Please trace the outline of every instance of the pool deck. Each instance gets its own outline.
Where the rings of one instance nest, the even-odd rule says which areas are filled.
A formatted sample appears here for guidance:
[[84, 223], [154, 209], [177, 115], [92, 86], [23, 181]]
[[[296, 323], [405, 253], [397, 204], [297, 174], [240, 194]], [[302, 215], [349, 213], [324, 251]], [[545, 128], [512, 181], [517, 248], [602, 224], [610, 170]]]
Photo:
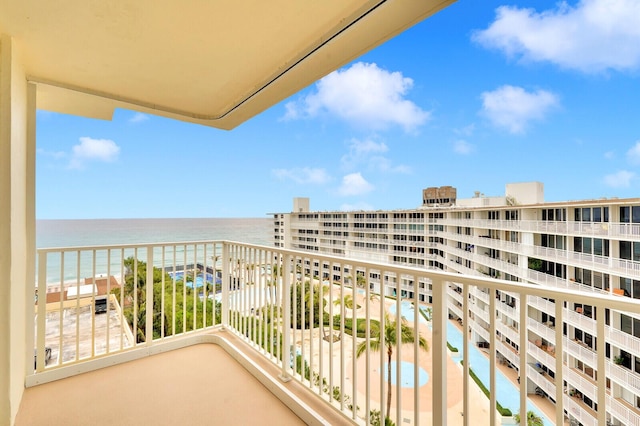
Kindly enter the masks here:
[[[374, 370], [369, 383], [369, 395], [366, 394], [367, 385], [365, 372], [380, 365], [380, 353], [372, 353], [369, 367], [365, 356], [356, 360], [356, 368], [354, 369], [354, 347], [353, 338], [346, 333], [340, 336], [344, 344], [342, 351], [339, 342], [331, 343], [322, 339], [320, 328], [295, 335], [292, 341], [305, 353], [305, 358], [310, 361], [313, 371], [320, 371], [320, 347], [322, 347], [322, 372], [328, 372], [331, 357], [334, 371], [332, 385], [340, 386], [340, 370], [344, 370], [344, 393], [352, 398], [355, 393], [355, 403], [364, 412], [365, 402], [369, 398], [371, 409], [379, 408], [381, 397], [381, 386], [380, 373]], [[448, 370], [447, 385], [448, 425], [462, 425], [462, 416], [463, 406], [462, 393], [463, 379], [462, 368], [458, 361], [448, 357], [447, 362]], [[475, 424], [489, 425], [489, 400], [474, 383], [470, 388], [470, 410]], [[431, 425], [433, 391], [430, 379], [426, 385], [419, 387], [418, 402], [420, 409], [420, 424]], [[403, 424], [415, 424], [413, 417], [414, 407], [414, 389], [409, 387], [401, 387], [402, 414]], [[365, 301], [365, 297], [356, 289], [356, 303], [362, 306], [355, 313], [360, 318], [365, 316], [365, 304], [369, 304], [370, 319], [379, 319], [381, 310], [379, 299]], [[533, 403], [551, 420], [555, 420], [555, 404], [541, 396], [529, 395], [529, 400]], [[420, 351], [418, 364], [432, 377], [432, 352]], [[498, 364], [498, 369], [517, 387], [517, 371], [505, 365]], [[401, 361], [414, 362], [413, 345], [405, 345], [401, 350]], [[432, 339], [431, 329], [420, 319], [419, 331], [429, 343]], [[325, 295], [325, 300], [334, 302], [340, 298], [339, 286], [332, 286], [332, 295]], [[385, 301], [385, 311], [390, 312], [389, 308], [398, 302], [388, 297]], [[392, 386], [392, 405], [396, 405], [397, 387]], [[353, 318], [353, 310], [344, 307], [345, 317]], [[338, 314], [343, 308], [338, 305], [333, 305], [333, 315]], [[354, 296], [353, 289], [345, 288], [344, 295]], [[461, 326], [452, 320], [453, 325], [460, 330]], [[392, 415], [395, 421], [396, 412], [392, 407]], [[498, 414], [496, 424], [500, 424], [501, 418]], [[311, 340], [313, 340], [313, 355], [311, 355]], [[352, 381], [355, 373], [356, 380], [355, 387]]]
[[[354, 339], [346, 333], [339, 336], [343, 344], [342, 350], [339, 342], [332, 343], [323, 339], [321, 329], [316, 328], [302, 333], [298, 330], [294, 333], [292, 341], [303, 352], [313, 371], [320, 372], [320, 354], [322, 350], [322, 367], [323, 375], [329, 374], [329, 363], [333, 362], [332, 386], [340, 386], [343, 395], [348, 395], [360, 410], [359, 415], [363, 418], [367, 399], [370, 401], [370, 409], [379, 409], [381, 398], [381, 387], [380, 372], [370, 373], [369, 395], [366, 394], [367, 385], [365, 372], [370, 370], [367, 365], [366, 357], [356, 358], [354, 370]], [[461, 366], [453, 358], [447, 357], [447, 401], [448, 407], [447, 424], [453, 426], [463, 425], [463, 401], [462, 396], [463, 376]], [[489, 425], [489, 401], [477, 386], [471, 385], [469, 405], [474, 425]], [[418, 388], [419, 425], [432, 425], [431, 419], [433, 395], [433, 387], [430, 379], [425, 385]], [[402, 424], [416, 424], [414, 417], [414, 388], [401, 387], [402, 414]], [[381, 308], [379, 299], [366, 302], [362, 294], [356, 293], [356, 303], [362, 306], [356, 312], [357, 317], [365, 317], [365, 303], [369, 304], [370, 319], [379, 319]], [[432, 377], [432, 351], [418, 353], [418, 364]], [[402, 361], [414, 362], [413, 345], [405, 345], [400, 349]], [[433, 339], [428, 325], [420, 322], [419, 330], [428, 343]], [[370, 361], [372, 369], [380, 365], [380, 352], [372, 353]], [[334, 301], [339, 299], [339, 287], [333, 286], [331, 296], [325, 294], [325, 299]], [[392, 299], [385, 299], [385, 310], [389, 313], [389, 307], [397, 302]], [[392, 405], [395, 405], [397, 386], [392, 386]], [[349, 318], [354, 317], [351, 309], [344, 308], [345, 316]], [[340, 313], [342, 307], [333, 305], [333, 315]], [[344, 371], [344, 387], [340, 382], [340, 371]], [[353, 295], [352, 289], [345, 289], [344, 295]], [[396, 409], [392, 407], [392, 418], [396, 418]], [[497, 415], [496, 425], [501, 424], [501, 417]], [[353, 382], [354, 372], [356, 380], [355, 386]], [[386, 359], [386, 352], [381, 353]], [[325, 310], [329, 309], [328, 302]], [[363, 339], [357, 339], [357, 343]]]

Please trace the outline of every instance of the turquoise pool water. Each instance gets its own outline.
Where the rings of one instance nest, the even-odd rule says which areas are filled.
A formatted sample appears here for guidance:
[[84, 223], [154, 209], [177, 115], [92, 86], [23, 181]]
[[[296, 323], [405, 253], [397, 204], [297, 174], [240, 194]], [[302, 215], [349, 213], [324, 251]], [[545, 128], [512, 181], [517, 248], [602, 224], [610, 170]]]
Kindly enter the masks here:
[[[520, 402], [520, 397], [519, 388], [514, 385], [500, 370], [496, 370], [496, 380], [497, 390], [496, 399], [503, 407], [508, 408], [514, 413], [519, 412]], [[470, 367], [486, 387], [490, 390], [489, 369], [489, 360], [478, 350], [476, 346], [469, 343], [469, 355]], [[457, 363], [462, 357], [463, 340], [461, 331], [449, 322], [447, 322], [447, 340], [453, 346], [459, 349], [459, 355], [456, 359]], [[545, 415], [530, 401], [528, 401], [527, 410], [532, 411], [542, 418], [545, 425], [553, 425], [554, 423]]]
[[[410, 362], [402, 361], [400, 366], [401, 380], [400, 386], [404, 388], [415, 388], [414, 373], [414, 364]], [[418, 386], [421, 387], [428, 383], [429, 377], [428, 373], [423, 368], [419, 367], [418, 378]], [[391, 381], [392, 385], [397, 386], [397, 365], [396, 361], [391, 361]], [[387, 365], [385, 363], [384, 374], [385, 380], [388, 380]]]
[[[412, 302], [402, 301], [401, 304], [401, 316], [409, 321], [413, 321], [414, 317], [414, 308]], [[389, 307], [389, 311], [392, 315], [396, 315], [397, 308], [395, 303]], [[427, 326], [427, 322], [423, 316], [419, 313], [419, 322]]]
[[[205, 276], [201, 273], [196, 276], [195, 285], [196, 289], [204, 286], [205, 282], [209, 284], [213, 283], [214, 279], [213, 274], [208, 273], [207, 272]], [[184, 276], [184, 272], [176, 272], [174, 275], [176, 280], [182, 280]], [[185, 285], [189, 288], [194, 288], [194, 284], [193, 281], [188, 279]], [[218, 278], [215, 282], [219, 283], [222, 281]], [[169, 275], [173, 275], [170, 272]]]

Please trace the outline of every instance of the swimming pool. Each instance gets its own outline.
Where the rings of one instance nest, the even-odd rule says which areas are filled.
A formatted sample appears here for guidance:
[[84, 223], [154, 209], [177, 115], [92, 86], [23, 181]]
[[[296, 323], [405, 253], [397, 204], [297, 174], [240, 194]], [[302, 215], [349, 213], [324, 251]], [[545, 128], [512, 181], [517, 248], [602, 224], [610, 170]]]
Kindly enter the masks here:
[[[406, 388], [415, 388], [414, 375], [414, 364], [411, 362], [401, 361], [400, 367], [401, 379], [401, 387]], [[423, 368], [419, 367], [418, 376], [418, 386], [420, 387], [425, 385], [428, 383], [429, 377], [428, 373]], [[397, 386], [397, 361], [391, 361], [391, 382], [393, 386]], [[384, 370], [384, 376], [385, 380], [388, 380], [388, 375], [387, 364], [385, 364]]]
[[[205, 282], [205, 274], [200, 273], [196, 276], [195, 283], [195, 288], [200, 288], [204, 286]], [[206, 283], [210, 284], [214, 282], [214, 276], [210, 273], [206, 273]], [[182, 280], [184, 276], [184, 272], [176, 272], [174, 276], [176, 280]], [[189, 288], [194, 288], [193, 281], [187, 281], [185, 285]], [[215, 281], [219, 283], [222, 281], [219, 279]], [[173, 275], [170, 272], [169, 275]]]
[[[496, 382], [497, 390], [496, 399], [503, 407], [508, 408], [514, 413], [518, 413], [520, 405], [520, 397], [519, 388], [514, 385], [499, 369], [496, 369]], [[490, 382], [489, 375], [490, 369], [488, 357], [484, 356], [470, 341], [469, 348], [469, 366], [486, 387], [490, 391]], [[462, 332], [451, 323], [447, 321], [447, 340], [453, 346], [459, 349], [459, 355], [456, 359], [457, 362], [463, 357], [462, 353], [463, 343]], [[527, 405], [527, 410], [532, 411], [538, 416], [542, 418], [545, 425], [553, 425], [554, 423], [536, 406], [532, 402], [528, 400]]]
[[[402, 301], [401, 304], [401, 316], [405, 318], [405, 319], [409, 321], [413, 321], [415, 313], [414, 312], [414, 308], [412, 302]], [[397, 307], [396, 303], [393, 303], [389, 308], [390, 314], [396, 316]], [[427, 322], [423, 315], [419, 314], [419, 322], [425, 325], [428, 323]]]

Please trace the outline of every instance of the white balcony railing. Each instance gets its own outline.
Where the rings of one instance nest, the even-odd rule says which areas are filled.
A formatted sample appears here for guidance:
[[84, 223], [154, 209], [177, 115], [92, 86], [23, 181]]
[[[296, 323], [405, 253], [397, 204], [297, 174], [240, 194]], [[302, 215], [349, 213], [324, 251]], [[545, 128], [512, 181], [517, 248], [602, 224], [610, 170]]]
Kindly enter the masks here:
[[534, 319], [529, 317], [527, 320], [527, 328], [549, 342], [555, 342], [555, 330], [546, 325], [541, 323]]
[[[589, 387], [589, 395], [599, 408], [595, 418], [545, 378], [534, 377], [557, 403], [555, 422], [562, 425], [565, 410], [584, 424], [606, 424], [606, 411], [616, 410], [635, 423], [635, 417], [606, 395], [606, 374], [598, 375], [597, 385], [581, 382], [582, 377], [558, 367], [565, 351], [597, 370], [606, 371], [619, 380], [621, 373], [604, 358], [606, 337], [604, 315], [596, 315], [594, 338], [603, 333], [595, 353], [540, 325], [540, 334], [555, 347], [554, 357], [527, 340], [527, 333], [517, 333], [496, 319], [499, 309], [505, 311], [495, 292], [506, 292], [530, 303], [543, 296], [557, 302], [543, 308], [554, 311], [556, 324], [575, 319], [563, 307], [565, 302], [589, 304], [602, 312], [607, 308], [625, 312], [640, 310], [640, 303], [634, 299], [491, 279], [487, 277], [456, 274], [269, 247], [218, 241], [137, 245], [38, 249], [38, 274], [33, 339], [36, 352], [34, 372], [26, 377], [28, 386], [81, 373], [100, 366], [155, 353], [155, 347], [178, 344], [182, 338], [224, 328], [254, 346], [259, 353], [280, 368], [282, 380], [296, 380], [360, 425], [364, 423], [373, 409], [391, 417], [396, 424], [420, 424], [423, 418], [432, 424], [447, 424], [447, 320], [450, 313], [461, 318], [462, 326], [488, 342], [491, 386], [495, 386], [497, 350], [515, 365], [526, 365], [532, 355], [556, 372], [555, 383], [572, 382]], [[408, 391], [394, 392], [389, 413], [386, 408], [386, 350], [374, 352], [372, 341], [384, 347], [385, 334], [374, 331], [393, 325], [398, 336], [402, 322], [395, 313], [399, 312], [429, 340], [431, 356], [428, 364], [409, 362], [410, 369], [399, 368], [391, 374], [397, 384], [410, 379], [415, 385]], [[404, 281], [431, 283], [432, 315], [430, 327], [414, 325], [425, 322], [418, 309], [406, 310], [406, 304], [419, 304], [417, 291], [412, 298], [382, 298], [372, 292], [386, 282], [382, 294], [393, 294], [388, 283]], [[416, 336], [409, 344], [393, 345], [392, 365], [421, 358]], [[463, 423], [469, 425], [469, 366], [465, 363], [461, 380], [464, 385]], [[520, 411], [525, 413], [527, 377], [539, 372], [521, 368]], [[524, 350], [517, 355], [496, 338], [497, 329]], [[364, 272], [365, 282], [358, 288], [353, 277], [339, 275], [346, 270]], [[421, 384], [422, 369], [429, 370], [429, 384]], [[467, 341], [460, 350], [464, 359], [469, 359], [469, 345]], [[495, 406], [498, 391], [490, 393], [490, 406]], [[496, 424], [497, 412], [490, 409], [490, 424]], [[472, 302], [467, 295], [474, 294], [482, 308]], [[315, 271], [308, 275], [303, 272], [310, 264]], [[352, 337], [351, 324], [357, 324], [356, 336]], [[449, 285], [461, 288], [462, 293], [449, 289]], [[473, 321], [465, 313], [471, 312], [477, 317]], [[358, 346], [366, 349], [358, 357]]]
[[[569, 395], [563, 395], [563, 402], [565, 406], [565, 410], [569, 413], [571, 417], [577, 420], [582, 424], [586, 426], [597, 426], [600, 422], [593, 415], [583, 408], [581, 400], [580, 403], [577, 398], [568, 396]], [[600, 423], [604, 425], [605, 423]]]
[[604, 238], [637, 240], [640, 236], [640, 224], [601, 222], [548, 221], [512, 220], [465, 219], [459, 219], [447, 218], [438, 220], [437, 224], [452, 226], [461, 226], [477, 228], [496, 229], [550, 234], [591, 236]]

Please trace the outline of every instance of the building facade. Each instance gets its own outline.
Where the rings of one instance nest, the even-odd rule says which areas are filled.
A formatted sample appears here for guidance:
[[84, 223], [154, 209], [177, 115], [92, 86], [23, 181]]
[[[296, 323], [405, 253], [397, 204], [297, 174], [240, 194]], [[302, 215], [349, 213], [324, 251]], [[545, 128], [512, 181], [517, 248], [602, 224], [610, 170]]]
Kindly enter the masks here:
[[[369, 261], [388, 263], [496, 278], [588, 293], [602, 293], [640, 299], [640, 199], [602, 199], [545, 203], [543, 185], [538, 182], [507, 184], [504, 196], [492, 197], [476, 192], [472, 198], [458, 199], [455, 187], [425, 188], [421, 206], [413, 210], [330, 212], [310, 212], [308, 198], [294, 199], [294, 212], [274, 214], [274, 244], [278, 247], [309, 251]], [[607, 418], [611, 424], [640, 424], [640, 313], [620, 312], [608, 309], [602, 313], [585, 304], [563, 303], [563, 324], [555, 324], [556, 308], [554, 300], [540, 297], [529, 297], [524, 307], [516, 294], [497, 291], [496, 348], [498, 360], [520, 370], [519, 333], [526, 332], [528, 344], [527, 351], [528, 392], [552, 399], [556, 385], [561, 385], [567, 395], [575, 397], [581, 418], [597, 417], [597, 375], [596, 330], [596, 315], [605, 315], [607, 393], [613, 403], [607, 406]], [[490, 339], [489, 293], [477, 288], [468, 295], [471, 343], [486, 348]], [[403, 279], [369, 276], [370, 286], [379, 292], [383, 281], [385, 294], [413, 298], [416, 291], [420, 301], [430, 303], [430, 283], [416, 283]], [[449, 319], [463, 318], [461, 288], [450, 282], [448, 289]], [[554, 343], [560, 330], [563, 334], [563, 383], [555, 384], [556, 361]], [[342, 274], [351, 275], [354, 271], [334, 271], [320, 265], [306, 265], [309, 274], [338, 280]], [[526, 324], [521, 324], [520, 309], [526, 309]]]

